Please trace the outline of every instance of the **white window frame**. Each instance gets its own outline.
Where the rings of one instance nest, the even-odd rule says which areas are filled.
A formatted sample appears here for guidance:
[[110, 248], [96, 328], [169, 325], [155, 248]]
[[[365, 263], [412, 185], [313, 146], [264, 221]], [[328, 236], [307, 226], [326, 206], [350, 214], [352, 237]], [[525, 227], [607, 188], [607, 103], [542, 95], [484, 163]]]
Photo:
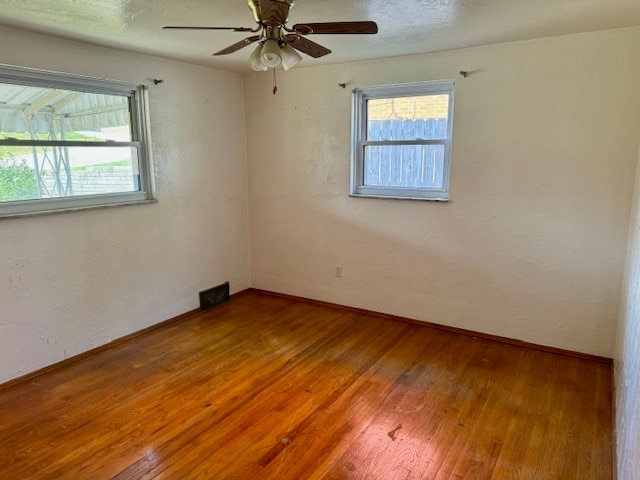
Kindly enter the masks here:
[[[353, 90], [352, 105], [351, 166], [350, 196], [357, 197], [367, 197], [418, 200], [449, 201], [450, 157], [453, 128], [455, 82], [452, 79], [401, 84], [366, 87]], [[367, 141], [367, 100], [406, 97], [449, 94], [447, 138], [443, 140], [429, 140], [423, 139], [407, 141]], [[364, 185], [364, 153], [367, 145], [444, 145], [445, 150], [444, 159], [444, 176], [442, 189], [424, 188], [388, 187], [368, 186]]]
[[0, 202], [0, 218], [85, 209], [147, 203], [155, 203], [155, 190], [151, 150], [151, 137], [149, 128], [148, 93], [147, 86], [128, 82], [26, 68], [0, 64], [0, 82], [15, 85], [71, 90], [86, 93], [122, 96], [127, 96], [130, 100], [130, 114], [132, 138], [130, 142], [121, 142], [18, 140], [0, 140], [0, 146], [44, 146], [131, 147], [136, 149], [137, 153], [140, 181], [140, 191], [50, 198], [8, 202]]

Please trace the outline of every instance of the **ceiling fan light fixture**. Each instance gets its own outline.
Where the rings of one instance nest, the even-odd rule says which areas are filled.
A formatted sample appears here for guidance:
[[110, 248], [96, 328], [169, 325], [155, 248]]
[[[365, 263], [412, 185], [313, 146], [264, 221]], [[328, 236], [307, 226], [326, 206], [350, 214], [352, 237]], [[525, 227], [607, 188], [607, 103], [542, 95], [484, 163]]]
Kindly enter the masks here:
[[264, 71], [269, 70], [267, 66], [263, 65], [261, 61], [262, 45], [258, 45], [254, 50], [249, 58], [248, 62], [251, 67], [254, 71]]
[[262, 47], [260, 58], [261, 64], [269, 68], [275, 68], [279, 66], [282, 62], [281, 50], [276, 40], [272, 39], [267, 39], [264, 43]]
[[301, 55], [292, 47], [289, 44], [285, 44], [281, 49], [282, 63], [283, 69], [286, 71], [298, 64], [302, 59]]

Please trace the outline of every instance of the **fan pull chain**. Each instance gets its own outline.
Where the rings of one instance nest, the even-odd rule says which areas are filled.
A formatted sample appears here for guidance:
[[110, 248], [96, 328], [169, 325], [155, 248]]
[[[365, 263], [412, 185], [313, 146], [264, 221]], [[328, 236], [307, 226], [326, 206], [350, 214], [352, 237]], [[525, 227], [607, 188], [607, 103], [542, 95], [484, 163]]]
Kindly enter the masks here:
[[274, 67], [273, 72], [273, 92], [274, 96], [276, 94], [278, 89], [277, 87], [276, 70]]

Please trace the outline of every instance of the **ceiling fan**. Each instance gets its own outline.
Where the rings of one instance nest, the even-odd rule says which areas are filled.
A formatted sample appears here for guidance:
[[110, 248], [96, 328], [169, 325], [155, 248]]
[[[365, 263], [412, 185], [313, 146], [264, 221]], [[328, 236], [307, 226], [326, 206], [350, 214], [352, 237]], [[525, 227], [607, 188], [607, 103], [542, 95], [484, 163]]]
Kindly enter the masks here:
[[249, 63], [254, 71], [264, 71], [282, 66], [284, 70], [288, 70], [299, 63], [302, 59], [297, 50], [317, 59], [328, 54], [332, 51], [306, 38], [308, 34], [376, 34], [378, 30], [377, 24], [372, 21], [309, 23], [294, 24], [291, 28], [287, 27], [290, 11], [294, 4], [294, 0], [246, 0], [257, 24], [256, 28], [240, 27], [178, 26], [164, 26], [163, 29], [206, 30], [228, 30], [236, 32], [249, 32], [258, 34], [246, 38], [215, 53], [214, 56], [231, 54], [255, 42], [259, 42], [249, 59]]

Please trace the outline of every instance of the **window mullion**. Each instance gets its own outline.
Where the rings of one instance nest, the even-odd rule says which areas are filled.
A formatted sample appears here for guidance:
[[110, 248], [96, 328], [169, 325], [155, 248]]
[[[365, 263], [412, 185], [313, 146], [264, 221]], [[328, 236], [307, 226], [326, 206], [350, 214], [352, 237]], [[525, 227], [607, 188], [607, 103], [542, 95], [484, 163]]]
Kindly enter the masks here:
[[111, 141], [102, 142], [80, 141], [52, 140], [0, 140], [0, 146], [7, 146], [18, 147], [22, 146], [27, 147], [37, 146], [64, 147], [116, 147], [139, 147], [142, 142], [136, 141], [129, 142]]
[[384, 146], [423, 145], [448, 145], [448, 140], [444, 140], [391, 140], [373, 141], [365, 140], [361, 142], [363, 146]]

